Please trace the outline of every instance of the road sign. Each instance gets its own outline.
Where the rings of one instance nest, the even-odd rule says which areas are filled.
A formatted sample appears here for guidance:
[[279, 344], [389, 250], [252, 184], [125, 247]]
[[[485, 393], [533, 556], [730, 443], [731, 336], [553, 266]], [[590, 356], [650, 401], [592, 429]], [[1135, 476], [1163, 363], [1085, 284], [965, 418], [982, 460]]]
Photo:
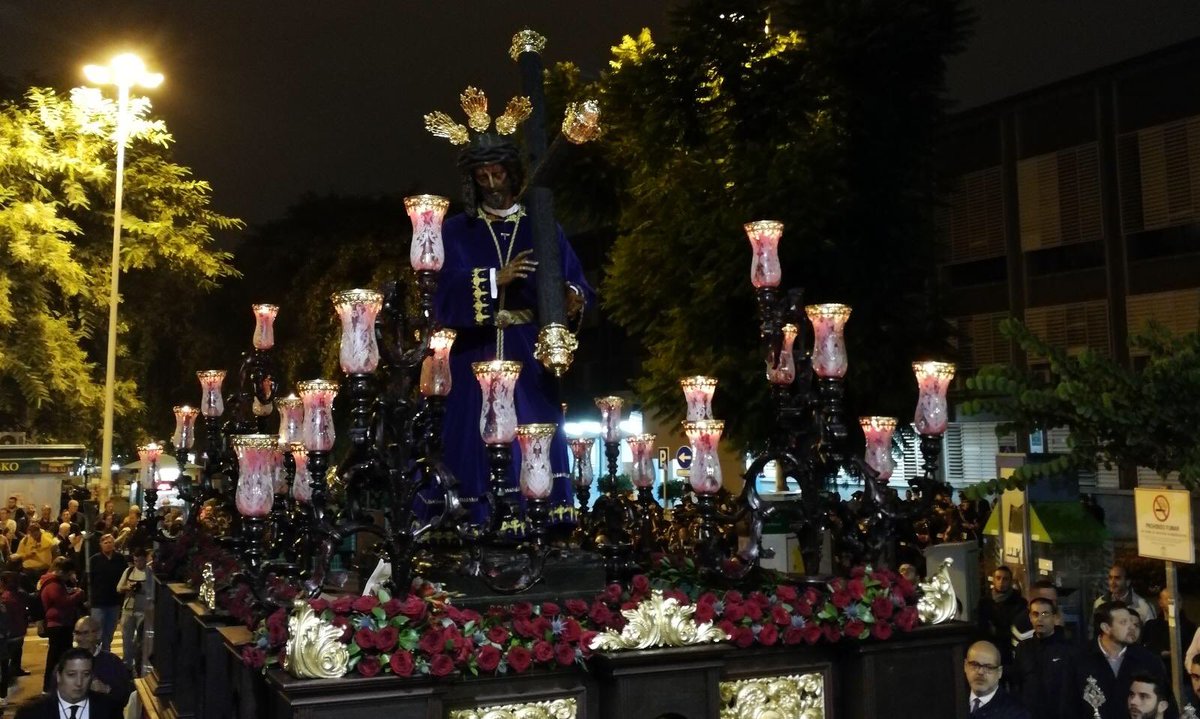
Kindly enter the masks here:
[[692, 462], [692, 449], [688, 446], [681, 446], [676, 453], [676, 460], [680, 469], [690, 469]]
[[663, 446], [658, 449], [658, 456], [659, 466], [662, 468], [666, 468], [668, 464], [669, 458], [669, 450]]
[[1190, 493], [1184, 490], [1174, 490], [1150, 488], [1135, 488], [1135, 508], [1138, 542], [1138, 552], [1140, 556], [1176, 562], [1195, 563], [1195, 554], [1191, 516]]

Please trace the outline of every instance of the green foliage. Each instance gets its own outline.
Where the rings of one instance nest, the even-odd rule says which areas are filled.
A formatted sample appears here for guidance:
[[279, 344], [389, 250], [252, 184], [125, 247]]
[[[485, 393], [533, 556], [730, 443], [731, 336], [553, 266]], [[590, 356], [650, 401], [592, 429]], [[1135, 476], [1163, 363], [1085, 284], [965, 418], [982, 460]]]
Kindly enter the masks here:
[[715, 411], [727, 421], [727, 435], [740, 440], [764, 436], [771, 415], [748, 275], [751, 253], [741, 226], [752, 219], [778, 219], [787, 225], [781, 248], [785, 286], [805, 287], [807, 302], [840, 301], [855, 307], [847, 332], [851, 361], [849, 408], [852, 413], [905, 415], [916, 397], [909, 362], [923, 355], [946, 356], [949, 328], [939, 318], [932, 295], [934, 173], [931, 160], [933, 133], [941, 114], [944, 57], [962, 47], [966, 18], [958, 0], [891, 3], [802, 0], [758, 1], [694, 0], [677, 9], [665, 41], [645, 31], [614, 46], [611, 68], [591, 84], [571, 65], [552, 70], [549, 98], [599, 97], [606, 133], [562, 179], [555, 200], [573, 222], [612, 228], [616, 236], [601, 289], [604, 308], [642, 348], [645, 362], [632, 384], [649, 409], [670, 420], [683, 414], [677, 378], [695, 372], [719, 377]]
[[1165, 477], [1178, 473], [1179, 480], [1192, 489], [1200, 482], [1200, 444], [1196, 440], [1196, 428], [1200, 426], [1200, 332], [1175, 337], [1160, 327], [1151, 326], [1146, 333], [1131, 338], [1132, 355], [1146, 357], [1140, 369], [1130, 371], [1104, 355], [1086, 350], [1075, 357], [1047, 344], [1014, 318], [1002, 322], [1000, 331], [1030, 355], [1048, 358], [1048, 377], [1006, 366], [986, 366], [966, 382], [974, 397], [961, 406], [965, 413], [992, 412], [1011, 421], [997, 429], [1001, 432], [1069, 427], [1069, 454], [1050, 463], [1021, 467], [1009, 481], [993, 480], [973, 489], [979, 494], [1019, 485], [1076, 468], [1096, 468], [1098, 464], [1148, 467]]
[[[0, 323], [0, 426], [24, 429], [40, 441], [94, 442], [101, 430], [115, 173], [115, 104], [95, 90], [75, 90], [66, 98], [48, 89], [33, 88], [20, 101], [0, 104]], [[192, 335], [187, 300], [235, 273], [228, 254], [214, 249], [213, 231], [237, 229], [242, 223], [210, 209], [211, 187], [171, 160], [168, 146], [172, 139], [161, 120], [149, 119], [149, 101], [136, 97], [131, 103], [131, 129], [126, 155], [121, 256], [122, 277], [116, 396], [116, 446], [128, 450], [147, 436], [144, 407], [170, 405], [157, 394], [167, 377], [174, 379], [181, 355], [202, 340]]]

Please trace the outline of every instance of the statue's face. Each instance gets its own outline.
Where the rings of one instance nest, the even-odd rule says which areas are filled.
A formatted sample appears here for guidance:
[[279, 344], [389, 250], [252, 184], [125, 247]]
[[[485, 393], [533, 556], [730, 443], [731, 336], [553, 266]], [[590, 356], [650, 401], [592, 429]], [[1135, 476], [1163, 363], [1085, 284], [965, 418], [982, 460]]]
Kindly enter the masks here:
[[479, 189], [479, 195], [483, 204], [494, 209], [506, 209], [514, 203], [514, 192], [510, 179], [506, 170], [502, 165], [494, 163], [478, 167], [473, 170], [473, 177]]

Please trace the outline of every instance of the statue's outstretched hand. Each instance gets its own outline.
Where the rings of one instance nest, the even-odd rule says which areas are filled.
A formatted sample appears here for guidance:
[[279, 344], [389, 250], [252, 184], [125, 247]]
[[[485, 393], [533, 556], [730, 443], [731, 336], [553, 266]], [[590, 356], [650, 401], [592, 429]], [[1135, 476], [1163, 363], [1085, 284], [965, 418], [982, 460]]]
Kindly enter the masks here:
[[496, 282], [499, 287], [504, 287], [517, 279], [524, 279], [530, 276], [536, 269], [537, 261], [532, 259], [532, 250], [526, 250], [519, 253], [496, 272]]

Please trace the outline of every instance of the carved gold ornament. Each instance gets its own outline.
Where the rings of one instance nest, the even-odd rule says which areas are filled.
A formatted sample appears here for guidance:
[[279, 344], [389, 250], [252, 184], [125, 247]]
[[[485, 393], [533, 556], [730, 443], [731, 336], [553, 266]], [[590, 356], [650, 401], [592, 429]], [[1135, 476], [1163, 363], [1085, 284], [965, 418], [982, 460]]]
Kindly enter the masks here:
[[[424, 115], [424, 125], [426, 130], [435, 136], [447, 139], [454, 145], [464, 145], [471, 141], [472, 131], [478, 135], [486, 134], [493, 122], [488, 112], [488, 99], [483, 91], [469, 85], [460, 95], [460, 104], [468, 119], [468, 127], [458, 123], [445, 112], [437, 111]], [[509, 101], [504, 112], [495, 119], [495, 131], [501, 135], [510, 135], [515, 132], [519, 124], [527, 119], [533, 110], [529, 97], [517, 96]]]
[[628, 622], [619, 634], [610, 629], [594, 637], [590, 648], [595, 651], [615, 651], [633, 649], [646, 649], [665, 646], [676, 647], [724, 641], [730, 637], [722, 630], [709, 622], [699, 625], [691, 618], [696, 608], [691, 605], [682, 606], [675, 598], [664, 598], [661, 590], [654, 590], [650, 598], [643, 600], [635, 609], [621, 611]]
[[578, 341], [566, 326], [555, 323], [551, 323], [542, 328], [535, 343], [534, 354], [556, 377], [560, 377], [571, 367], [574, 352], [578, 347]]
[[201, 585], [199, 589], [199, 600], [210, 610], [216, 610], [217, 606], [216, 601], [216, 583], [214, 570], [212, 562], [208, 562], [203, 565]]
[[950, 577], [949, 570], [953, 562], [952, 558], [946, 557], [943, 561], [937, 573], [931, 576], [928, 582], [919, 584], [920, 595], [917, 602], [918, 615], [923, 624], [940, 624], [954, 619], [958, 610], [956, 594]]
[[601, 127], [599, 123], [600, 111], [599, 104], [594, 100], [586, 100], [581, 102], [568, 103], [561, 129], [563, 135], [574, 144], [582, 144], [593, 140], [601, 135]]
[[548, 701], [457, 710], [450, 711], [449, 715], [450, 719], [575, 719], [577, 715], [577, 704], [573, 697]]
[[468, 119], [468, 126], [477, 132], [486, 132], [491, 124], [491, 119], [488, 113], [488, 101], [486, 96], [481, 90], [469, 85], [460, 95], [460, 104]]
[[525, 52], [533, 52], [539, 54], [544, 50], [546, 43], [546, 38], [535, 31], [529, 29], [525, 29], [520, 31], [513, 36], [509, 52], [510, 58], [515, 62], [519, 59], [520, 55]]
[[1092, 708], [1095, 719], [1100, 719], [1101, 715], [1100, 711], [1100, 707], [1106, 702], [1106, 698], [1099, 686], [1095, 676], [1088, 676], [1086, 680], [1086, 685], [1082, 695], [1084, 702]]
[[293, 602], [293, 611], [289, 621], [289, 638], [286, 644], [283, 668], [296, 678], [320, 678], [325, 679], [340, 678], [348, 672], [350, 656], [347, 646], [340, 641], [342, 630], [323, 620], [312, 609], [306, 600], [298, 599]]
[[790, 675], [721, 682], [719, 686], [721, 704], [720, 719], [825, 719], [824, 682], [822, 675], [816, 672], [803, 675]]
[[523, 96], [516, 96], [509, 101], [504, 112], [496, 118], [495, 125], [497, 132], [503, 135], [509, 135], [515, 132], [518, 125], [528, 119], [532, 112], [532, 106], [530, 98]]

